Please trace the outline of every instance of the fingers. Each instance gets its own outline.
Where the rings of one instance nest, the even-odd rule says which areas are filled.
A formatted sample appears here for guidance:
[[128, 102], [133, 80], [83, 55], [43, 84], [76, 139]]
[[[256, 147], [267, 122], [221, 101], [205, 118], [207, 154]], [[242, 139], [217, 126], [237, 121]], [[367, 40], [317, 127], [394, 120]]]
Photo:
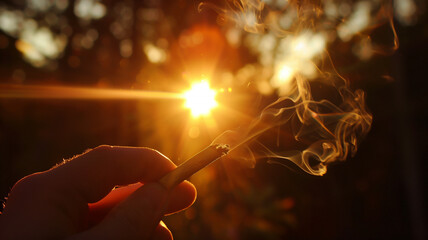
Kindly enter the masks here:
[[[173, 236], [171, 232], [168, 228], [164, 223], [162, 220], [155, 229], [153, 235], [148, 239], [159, 240], [173, 240]], [[85, 232], [80, 234], [71, 236], [72, 237], [67, 238], [67, 240], [88, 240], [99, 239], [96, 237], [102, 237], [102, 239], [109, 239], [104, 237], [106, 236], [100, 235], [96, 236], [93, 234], [89, 232]], [[119, 239], [124, 239], [123, 237]]]
[[141, 148], [109, 146], [100, 146], [57, 167], [46, 172], [52, 180], [51, 184], [58, 186], [68, 194], [76, 194], [86, 202], [96, 202], [106, 195], [115, 185], [125, 185], [138, 182], [152, 182], [157, 180], [164, 175], [175, 168], [175, 164], [163, 155], [154, 150], [146, 148]]
[[76, 239], [148, 239], [156, 233], [166, 238], [165, 227], [158, 227], [159, 222], [166, 210], [168, 202], [172, 199], [170, 193], [158, 183], [149, 183], [141, 187], [133, 193], [125, 200], [112, 209], [112, 210], [101, 223], [90, 229], [76, 236]]
[[[105, 197], [99, 201], [95, 203], [89, 205], [88, 223], [88, 227], [96, 224], [100, 222], [110, 211], [113, 208], [119, 203], [126, 199], [126, 198], [140, 187], [142, 186], [141, 182], [123, 187], [117, 188], [113, 190]], [[193, 184], [187, 181], [184, 181], [172, 190], [170, 194], [173, 201], [170, 201], [166, 210], [166, 213], [169, 214], [182, 210], [192, 205], [195, 200], [196, 196], [196, 190]]]
[[151, 238], [151, 239], [158, 240], [172, 240], [173, 238], [172, 234], [171, 232], [163, 222], [162, 220], [156, 228], [154, 233]]
[[191, 183], [187, 181], [185, 181], [181, 183], [171, 191], [171, 199], [174, 201], [170, 201], [166, 210], [166, 214], [171, 214], [182, 210], [187, 208], [193, 204], [196, 198], [196, 190], [195, 186]]
[[[196, 193], [194, 186], [187, 182], [181, 184], [171, 191], [167, 191], [159, 184], [154, 182], [177, 167], [170, 160], [155, 150], [144, 148], [118, 147], [101, 146], [77, 157], [53, 169], [24, 178], [15, 185], [11, 192], [7, 206], [2, 217], [16, 218], [16, 223], [22, 223], [23, 229], [28, 230], [34, 228], [41, 232], [40, 236], [55, 236], [55, 238], [61, 238], [81, 227], [82, 216], [86, 216], [88, 206], [87, 203], [96, 202], [108, 194], [114, 186], [141, 182], [145, 185], [136, 185], [124, 191], [111, 201], [108, 214], [98, 225], [78, 235], [90, 239], [132, 239], [136, 237], [146, 239], [154, 234], [162, 234], [166, 237], [167, 228], [157, 227], [163, 214], [177, 211], [191, 205], [195, 199]], [[36, 224], [32, 224], [37, 216], [43, 216], [42, 226]], [[21, 235], [30, 234], [31, 231], [21, 231]], [[18, 216], [28, 216], [22, 219]], [[65, 229], [64, 221], [68, 224]]]

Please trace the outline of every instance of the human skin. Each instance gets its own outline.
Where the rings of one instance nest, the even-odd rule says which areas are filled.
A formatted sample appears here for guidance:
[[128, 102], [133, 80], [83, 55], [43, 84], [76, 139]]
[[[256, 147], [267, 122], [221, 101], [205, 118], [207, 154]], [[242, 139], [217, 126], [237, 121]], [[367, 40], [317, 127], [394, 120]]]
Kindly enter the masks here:
[[[190, 182], [184, 181], [172, 190], [167, 190], [156, 181], [175, 168], [175, 164], [157, 151], [147, 148], [100, 146], [50, 169], [46, 171], [32, 174], [23, 178], [15, 184], [10, 193], [3, 212], [0, 216], [0, 239], [136, 239], [172, 239], [171, 231], [159, 220], [165, 215], [185, 209], [193, 203], [196, 197], [196, 189]], [[127, 187], [112, 189], [118, 185]]]

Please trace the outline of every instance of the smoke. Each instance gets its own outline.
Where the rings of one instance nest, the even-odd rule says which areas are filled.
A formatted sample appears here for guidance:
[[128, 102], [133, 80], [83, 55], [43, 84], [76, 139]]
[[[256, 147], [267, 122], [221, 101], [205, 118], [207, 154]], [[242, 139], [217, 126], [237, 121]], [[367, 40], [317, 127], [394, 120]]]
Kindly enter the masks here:
[[[349, 154], [355, 154], [360, 139], [369, 131], [373, 117], [367, 112], [364, 100], [364, 92], [360, 90], [353, 92], [345, 85], [336, 88], [342, 102], [338, 106], [327, 100], [314, 100], [311, 95], [307, 80], [300, 76], [296, 76], [296, 91], [302, 93], [295, 99], [288, 97], [282, 97], [265, 108], [259, 117], [252, 122], [250, 126], [239, 130], [226, 132], [217, 138], [214, 142], [226, 142], [232, 146], [232, 152], [243, 147], [248, 154], [244, 155], [245, 160], [253, 161], [259, 157], [265, 157], [272, 158], [271, 162], [280, 163], [282, 158], [293, 162], [306, 172], [315, 175], [322, 175], [326, 172], [328, 164], [337, 161], [344, 161]], [[291, 150], [278, 141], [276, 151], [265, 146], [266, 136], [272, 137], [277, 132], [276, 140], [283, 139], [281, 135], [287, 134], [282, 128], [290, 130], [299, 146]], [[259, 153], [253, 153], [254, 142], [258, 145]], [[241, 151], [235, 155], [243, 155]]]
[[[241, 42], [246, 42], [248, 47], [260, 58], [257, 67], [270, 70], [272, 74], [267, 78], [257, 80], [256, 84], [262, 94], [276, 94], [279, 99], [264, 108], [259, 117], [247, 126], [234, 131], [227, 131], [213, 141], [217, 143], [227, 143], [231, 145], [231, 156], [242, 159], [254, 166], [257, 158], [270, 158], [269, 162], [284, 164], [284, 160], [290, 160], [307, 173], [315, 175], [322, 175], [326, 173], [328, 165], [354, 155], [361, 140], [369, 132], [373, 116], [368, 112], [363, 91], [351, 89], [349, 82], [337, 72], [327, 51], [334, 44], [342, 43], [351, 45], [352, 53], [363, 60], [382, 49], [384, 53], [395, 50], [399, 45], [392, 22], [390, 1], [345, 1], [327, 0], [323, 1], [307, 0], [296, 1], [276, 0], [229, 0], [224, 8], [203, 3], [200, 8], [207, 6], [217, 11], [222, 18], [235, 24], [232, 30], [243, 29], [251, 34], [242, 35]], [[370, 31], [385, 23], [390, 23], [393, 40], [391, 48], [378, 45], [370, 39]]]

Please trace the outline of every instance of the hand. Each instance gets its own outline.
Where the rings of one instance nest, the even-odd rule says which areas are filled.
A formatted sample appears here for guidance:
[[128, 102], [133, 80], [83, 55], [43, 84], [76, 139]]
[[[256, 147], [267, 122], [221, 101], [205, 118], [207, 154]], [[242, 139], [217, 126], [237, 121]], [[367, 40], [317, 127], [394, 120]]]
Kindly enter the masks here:
[[[141, 148], [100, 146], [47, 171], [30, 175], [18, 181], [12, 189], [3, 213], [0, 217], [0, 239], [149, 239], [172, 239], [171, 233], [160, 220], [166, 214], [175, 212], [186, 208], [194, 202], [196, 195], [196, 191], [193, 185], [186, 181], [180, 184], [171, 191], [166, 191], [157, 181], [164, 175], [176, 167], [169, 159], [152, 149]], [[122, 188], [111, 189], [118, 185], [130, 185]]]

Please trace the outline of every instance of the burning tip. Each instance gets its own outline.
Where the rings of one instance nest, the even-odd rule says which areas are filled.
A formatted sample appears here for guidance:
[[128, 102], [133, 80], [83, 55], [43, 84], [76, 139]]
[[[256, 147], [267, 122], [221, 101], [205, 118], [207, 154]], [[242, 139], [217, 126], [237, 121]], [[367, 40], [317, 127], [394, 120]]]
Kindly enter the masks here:
[[227, 144], [215, 144], [212, 146], [214, 146], [216, 150], [222, 154], [222, 156], [226, 155], [230, 150], [230, 146]]

